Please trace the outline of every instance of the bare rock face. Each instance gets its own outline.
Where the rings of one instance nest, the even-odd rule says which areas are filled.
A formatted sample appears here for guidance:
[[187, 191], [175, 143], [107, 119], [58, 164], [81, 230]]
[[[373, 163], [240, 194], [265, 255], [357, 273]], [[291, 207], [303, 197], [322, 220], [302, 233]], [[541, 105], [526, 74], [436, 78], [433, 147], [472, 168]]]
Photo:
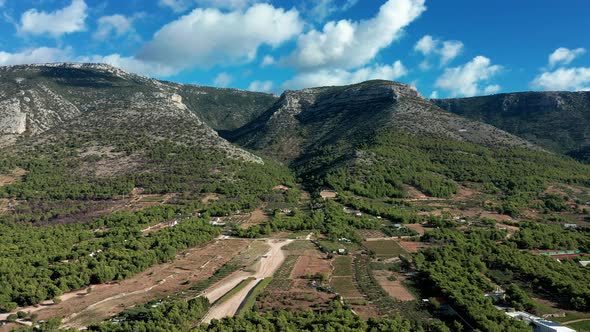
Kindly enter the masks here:
[[181, 93], [182, 85], [158, 81], [129, 73], [114, 67], [102, 64], [75, 64], [60, 63], [56, 64], [0, 67], [0, 145], [6, 146], [13, 143], [20, 137], [34, 137], [47, 132], [66, 132], [70, 131], [92, 132], [100, 136], [118, 131], [136, 135], [146, 135], [155, 140], [169, 139], [182, 144], [197, 145], [203, 148], [222, 152], [233, 158], [262, 163], [260, 158], [231, 144], [221, 137], [201, 119], [197, 112], [186, 104]]
[[19, 99], [13, 98], [15, 99], [10, 99], [0, 102], [0, 116], [3, 120], [0, 124], [0, 134], [7, 134], [18, 135], [22, 134], [26, 131], [27, 127], [26, 125], [27, 121], [27, 113], [22, 111], [21, 107], [21, 103]]
[[227, 136], [231, 140], [252, 149], [259, 150], [287, 162], [300, 158], [306, 152], [326, 144], [338, 142], [351, 143], [364, 141], [380, 130], [392, 129], [416, 135], [432, 135], [496, 147], [536, 147], [522, 139], [486, 124], [462, 118], [453, 114], [442, 110], [423, 97], [410, 85], [388, 81], [369, 81], [351, 86], [314, 88], [297, 91], [286, 91], [272, 107], [255, 121]]
[[433, 103], [446, 110], [466, 118], [484, 122], [534, 143], [548, 150], [563, 153], [573, 154], [577, 151], [590, 150], [590, 91], [570, 92], [553, 92], [527, 92], [502, 94], [465, 98], [443, 99], [432, 99]]

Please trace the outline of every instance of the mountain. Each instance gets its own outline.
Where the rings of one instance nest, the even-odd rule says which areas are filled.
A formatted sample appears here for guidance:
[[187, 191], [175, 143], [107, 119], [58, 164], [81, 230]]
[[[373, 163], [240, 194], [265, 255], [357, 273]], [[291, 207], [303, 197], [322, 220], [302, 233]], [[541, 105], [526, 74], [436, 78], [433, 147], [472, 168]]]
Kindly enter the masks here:
[[590, 160], [586, 155], [590, 149], [590, 92], [530, 92], [499, 94], [488, 96], [451, 99], [432, 99], [433, 103], [446, 110], [471, 119], [488, 123], [552, 151], [568, 154], [583, 160]]
[[349, 86], [312, 88], [299, 91], [286, 91], [274, 105], [256, 120], [226, 136], [231, 140], [250, 149], [258, 150], [284, 161], [294, 161], [319, 146], [339, 142], [358, 143], [371, 136], [376, 132], [387, 129], [400, 131], [416, 135], [433, 135], [487, 146], [518, 147], [534, 148], [533, 145], [524, 140], [480, 122], [471, 121], [440, 109], [421, 96], [415, 89], [408, 85], [389, 81], [370, 81]]
[[[142, 117], [142, 121], [150, 121], [159, 125], [169, 123], [156, 118], [167, 114], [159, 114], [159, 108], [168, 110], [173, 116], [180, 115], [190, 118], [204, 130], [201, 134], [212, 137], [216, 136], [215, 132], [209, 129], [231, 129], [244, 124], [263, 111], [277, 99], [273, 95], [229, 89], [220, 89], [179, 84], [159, 81], [128, 73], [120, 69], [102, 64], [75, 64], [60, 63], [54, 64], [0, 67], [0, 116], [3, 120], [0, 124], [0, 143], [8, 144], [21, 136], [32, 136], [43, 132], [80, 116], [106, 115], [129, 107], [150, 112], [150, 117]], [[131, 118], [128, 124], [138, 123]]]
[[540, 183], [565, 180], [582, 181], [588, 170], [559, 156], [548, 153], [534, 144], [490, 125], [465, 118], [443, 110], [422, 96], [409, 85], [387, 81], [370, 81], [359, 84], [339, 87], [325, 87], [285, 92], [273, 106], [252, 123], [225, 135], [232, 142], [290, 165], [302, 179], [316, 189], [326, 187], [368, 198], [404, 197], [408, 194], [407, 185], [413, 186], [429, 196], [448, 197], [457, 191], [460, 185], [478, 186], [478, 190], [502, 196], [511, 197], [532, 190], [538, 193]]
[[[209, 123], [223, 123], [222, 128], [231, 128], [245, 121], [275, 98], [271, 95], [226, 89], [203, 88], [159, 81], [128, 73], [117, 68], [100, 64], [55, 64], [0, 67], [0, 142], [4, 147], [0, 163], [0, 175], [19, 170], [24, 173], [23, 180], [0, 187], [0, 197], [18, 199], [13, 210], [19, 219], [28, 220], [32, 217], [48, 221], [73, 210], [69, 207], [74, 202], [75, 210], [89, 215], [93, 205], [105, 206], [103, 200], [130, 194], [135, 187], [147, 193], [184, 193], [196, 195], [202, 192], [217, 191], [242, 195], [237, 201], [251, 203], [280, 182], [288, 181], [289, 171], [285, 168], [242, 149], [221, 138]], [[43, 215], [28, 212], [42, 205]], [[253, 179], [259, 171], [265, 179]]]

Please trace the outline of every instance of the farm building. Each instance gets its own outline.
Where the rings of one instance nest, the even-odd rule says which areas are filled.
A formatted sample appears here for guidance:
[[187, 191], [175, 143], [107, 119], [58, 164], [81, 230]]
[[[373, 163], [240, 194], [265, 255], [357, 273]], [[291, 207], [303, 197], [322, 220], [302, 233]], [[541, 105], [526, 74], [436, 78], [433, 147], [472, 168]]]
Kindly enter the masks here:
[[578, 227], [578, 225], [576, 224], [567, 223], [563, 224], [564, 229], [565, 228], [572, 229], [577, 229]]
[[586, 266], [590, 265], [590, 261], [579, 261], [578, 264], [582, 267], [588, 267]]
[[577, 332], [574, 330], [566, 327], [554, 322], [546, 320], [528, 313], [524, 312], [506, 312], [506, 314], [517, 320], [521, 320], [532, 326], [535, 332]]

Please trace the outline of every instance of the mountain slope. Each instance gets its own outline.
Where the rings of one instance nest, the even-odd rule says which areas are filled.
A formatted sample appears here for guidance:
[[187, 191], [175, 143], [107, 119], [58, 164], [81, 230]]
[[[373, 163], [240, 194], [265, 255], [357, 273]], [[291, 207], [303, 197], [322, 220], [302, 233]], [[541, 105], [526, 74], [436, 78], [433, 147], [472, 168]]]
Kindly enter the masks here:
[[583, 157], [585, 151], [590, 150], [590, 92], [524, 92], [522, 93], [512, 93], [478, 97], [451, 99], [435, 99], [431, 101], [444, 109], [465, 117], [490, 124], [530, 141], [549, 150]]
[[394, 129], [417, 135], [432, 135], [489, 146], [526, 147], [533, 148], [532, 144], [488, 125], [468, 120], [441, 110], [419, 95], [417, 91], [408, 85], [387, 81], [371, 81], [349, 86], [316, 88], [297, 91], [286, 91], [275, 104], [255, 121], [227, 135], [229, 139], [243, 146], [260, 151], [284, 161], [293, 161], [319, 146], [344, 141], [349, 143], [360, 142], [370, 137], [377, 131], [385, 129]]
[[[161, 194], [166, 193], [197, 195], [202, 192], [215, 192], [233, 197], [235, 204], [252, 204], [281, 182], [290, 182], [289, 170], [269, 160], [265, 160], [232, 144], [218, 135], [201, 117], [198, 110], [189, 108], [181, 94], [192, 95], [202, 88], [162, 82], [131, 74], [110, 66], [95, 64], [53, 64], [45, 65], [5, 67], [0, 69], [0, 141], [4, 146], [0, 160], [0, 175], [10, 173], [16, 169], [25, 174], [21, 180], [0, 187], [0, 197], [15, 201], [10, 203], [15, 220], [51, 222], [66, 214], [83, 213], [89, 215], [97, 206], [103, 209], [106, 200], [130, 194], [134, 188], [140, 188], [145, 193]], [[235, 94], [233, 103], [239, 104], [242, 97], [249, 100], [258, 98], [259, 94], [225, 90], [219, 95], [225, 98]], [[208, 96], [218, 93], [214, 88], [206, 88]], [[195, 107], [204, 101], [194, 101], [190, 103]], [[215, 105], [209, 105], [209, 111], [214, 113]], [[0, 201], [0, 210], [4, 209], [5, 202]], [[226, 113], [230, 108], [226, 107], [220, 114]]]
[[407, 196], [407, 184], [430, 196], [449, 197], [458, 191], [459, 185], [469, 185], [517, 205], [526, 204], [527, 200], [539, 196], [549, 182], [586, 183], [585, 177], [590, 175], [590, 168], [546, 152], [525, 140], [489, 125], [464, 118], [438, 108], [408, 85], [385, 81], [370, 81], [350, 86], [318, 88], [285, 92], [276, 104], [255, 121], [227, 135], [228, 139], [249, 148], [290, 164], [299, 176], [317, 189], [327, 186], [347, 195], [352, 194], [372, 199], [383, 199]]

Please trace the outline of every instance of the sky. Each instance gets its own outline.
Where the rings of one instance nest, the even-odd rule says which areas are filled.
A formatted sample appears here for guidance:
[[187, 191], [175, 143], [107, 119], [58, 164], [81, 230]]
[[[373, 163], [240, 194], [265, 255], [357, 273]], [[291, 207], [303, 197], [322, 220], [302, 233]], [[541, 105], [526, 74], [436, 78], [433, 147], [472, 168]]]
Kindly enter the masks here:
[[94, 62], [107, 63], [141, 75], [183, 83], [252, 90], [279, 94], [286, 89], [298, 89], [317, 86], [350, 84], [372, 79], [386, 79], [412, 84], [427, 98], [461, 97], [530, 90], [590, 90], [590, 0], [303, 0], [0, 0], [0, 65], [57, 62]]

